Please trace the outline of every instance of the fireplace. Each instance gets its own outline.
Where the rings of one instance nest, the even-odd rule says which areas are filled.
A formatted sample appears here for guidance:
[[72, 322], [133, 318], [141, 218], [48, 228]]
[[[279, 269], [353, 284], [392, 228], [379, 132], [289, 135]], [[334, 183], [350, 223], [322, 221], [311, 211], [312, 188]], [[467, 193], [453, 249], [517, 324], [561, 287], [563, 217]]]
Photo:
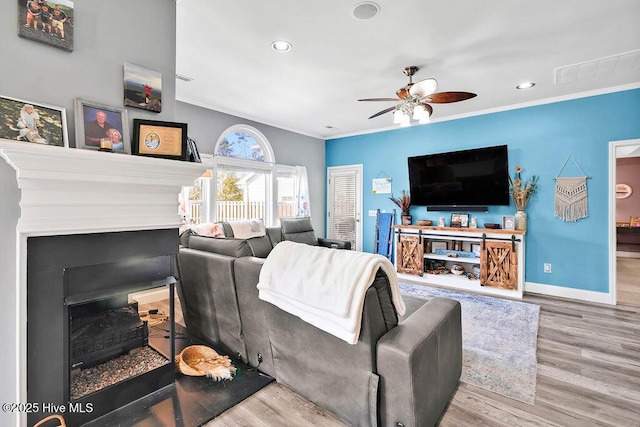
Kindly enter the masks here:
[[[136, 259], [169, 256], [177, 250], [177, 230], [181, 223], [178, 213], [178, 196], [183, 186], [189, 186], [211, 166], [171, 160], [122, 155], [18, 142], [0, 138], [0, 178], [2, 182], [3, 201], [0, 205], [0, 231], [4, 238], [0, 242], [0, 281], [6, 285], [5, 296], [0, 304], [3, 321], [7, 327], [5, 339], [10, 347], [0, 355], [0, 375], [3, 385], [0, 392], [3, 401], [26, 404], [38, 382], [42, 381], [43, 403], [66, 402], [60, 384], [69, 379], [63, 364], [69, 362], [60, 332], [47, 336], [39, 347], [27, 346], [27, 336], [34, 333], [33, 323], [41, 322], [46, 331], [54, 323], [59, 331], [68, 331], [69, 308], [77, 302], [64, 300], [65, 270], [73, 274], [75, 267], [119, 263], [124, 266]], [[59, 237], [63, 249], [48, 251], [40, 260], [32, 261], [30, 251], [37, 245], [45, 246]], [[27, 425], [27, 415], [23, 412], [0, 413], [0, 425]], [[155, 238], [144, 237], [156, 233], [171, 233], [172, 247], [168, 252], [156, 253]], [[40, 292], [31, 291], [27, 275], [39, 279], [47, 277]], [[109, 240], [114, 243], [108, 251], [97, 245], [91, 236]], [[50, 363], [57, 374], [53, 378], [39, 368], [40, 363]], [[137, 243], [129, 237], [140, 232], [147, 245]], [[27, 315], [35, 304], [38, 316]], [[93, 252], [96, 257], [90, 262], [84, 262]], [[147, 284], [160, 280], [154, 277]], [[73, 253], [72, 248], [83, 248]]]
[[[137, 304], [129, 296], [135, 292], [163, 287], [168, 289], [171, 301], [174, 290], [174, 257], [177, 251], [177, 229], [35, 237], [27, 239], [27, 401], [51, 403], [51, 408], [65, 408], [63, 414], [69, 426], [82, 424], [174, 383], [174, 349], [172, 344], [168, 351], [149, 343], [149, 327], [141, 319]], [[42, 411], [28, 415], [28, 423], [33, 424], [48, 413]], [[168, 331], [173, 335], [173, 313], [169, 313]]]

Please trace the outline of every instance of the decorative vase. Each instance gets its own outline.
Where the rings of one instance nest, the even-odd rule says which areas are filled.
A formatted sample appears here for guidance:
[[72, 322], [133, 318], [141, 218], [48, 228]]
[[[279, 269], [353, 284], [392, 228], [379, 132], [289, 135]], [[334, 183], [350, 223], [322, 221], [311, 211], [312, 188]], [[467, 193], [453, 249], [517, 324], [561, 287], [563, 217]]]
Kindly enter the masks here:
[[407, 212], [402, 212], [401, 215], [402, 225], [411, 225], [412, 223], [412, 216]]
[[527, 215], [525, 211], [523, 210], [517, 210], [516, 214], [515, 215], [515, 229], [518, 230], [526, 231], [527, 227]]

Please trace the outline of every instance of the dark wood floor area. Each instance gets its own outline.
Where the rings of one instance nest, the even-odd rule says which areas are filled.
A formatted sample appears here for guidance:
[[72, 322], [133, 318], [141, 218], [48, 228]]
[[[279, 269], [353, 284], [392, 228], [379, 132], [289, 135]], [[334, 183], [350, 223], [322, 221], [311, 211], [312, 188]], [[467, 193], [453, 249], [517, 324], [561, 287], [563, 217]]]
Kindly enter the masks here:
[[[526, 295], [524, 301], [541, 305], [537, 355], [538, 363], [536, 401], [533, 406], [509, 399], [464, 383], [460, 384], [440, 422], [440, 426], [559, 426], [576, 427], [599, 426], [640, 426], [640, 307], [591, 304], [544, 296]], [[345, 426], [336, 417], [278, 384], [273, 383], [208, 423], [207, 427], [234, 426], [270, 427], [275, 426]]]

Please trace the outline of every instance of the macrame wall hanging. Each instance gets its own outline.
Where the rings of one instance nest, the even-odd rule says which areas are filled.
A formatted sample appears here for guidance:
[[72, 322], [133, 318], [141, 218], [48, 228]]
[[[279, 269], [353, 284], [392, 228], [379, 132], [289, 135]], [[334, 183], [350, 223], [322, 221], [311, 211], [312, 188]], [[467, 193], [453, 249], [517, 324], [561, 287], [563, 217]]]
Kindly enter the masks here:
[[[557, 176], [554, 179], [556, 183], [555, 192], [555, 216], [564, 221], [568, 221], [572, 222], [588, 217], [588, 200], [587, 181], [590, 177], [585, 174], [584, 171], [573, 157], [569, 155]], [[560, 177], [567, 164], [571, 158], [583, 174], [583, 176], [577, 177]]]

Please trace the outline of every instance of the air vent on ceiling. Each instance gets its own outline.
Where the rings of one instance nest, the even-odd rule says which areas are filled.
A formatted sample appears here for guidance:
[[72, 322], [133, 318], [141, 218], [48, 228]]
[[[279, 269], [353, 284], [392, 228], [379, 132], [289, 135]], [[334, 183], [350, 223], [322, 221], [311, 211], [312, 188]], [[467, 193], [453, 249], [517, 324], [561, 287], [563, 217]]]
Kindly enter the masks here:
[[193, 81], [194, 79], [188, 76], [183, 75], [179, 74], [176, 74], [176, 78], [180, 80], [182, 80], [188, 82]]
[[637, 50], [629, 52], [571, 65], [557, 68], [555, 70], [555, 84], [561, 84], [585, 80], [619, 72], [626, 72], [634, 70], [640, 70], [640, 50]]

